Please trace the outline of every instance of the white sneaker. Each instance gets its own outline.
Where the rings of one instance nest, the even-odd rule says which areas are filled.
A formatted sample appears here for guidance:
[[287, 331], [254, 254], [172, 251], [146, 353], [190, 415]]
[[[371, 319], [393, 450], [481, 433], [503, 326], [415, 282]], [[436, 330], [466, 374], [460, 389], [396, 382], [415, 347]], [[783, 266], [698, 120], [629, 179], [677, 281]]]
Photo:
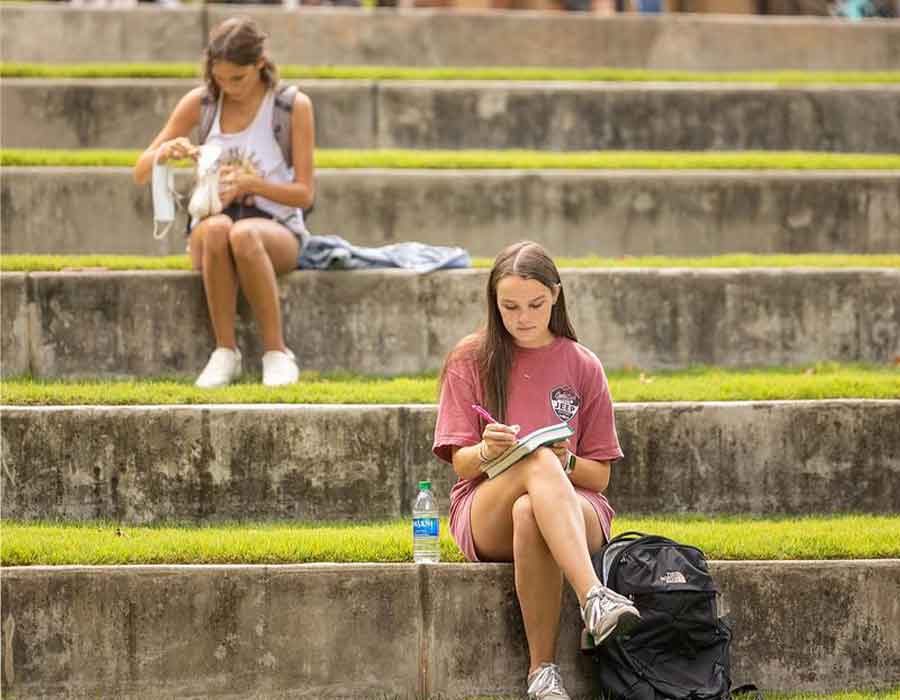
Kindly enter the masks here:
[[213, 388], [227, 386], [241, 375], [241, 354], [239, 350], [227, 348], [217, 348], [212, 354], [206, 366], [194, 384], [201, 388]]
[[585, 605], [582, 611], [582, 617], [586, 627], [586, 631], [592, 636], [594, 645], [599, 646], [615, 631], [619, 634], [625, 633], [635, 626], [641, 619], [639, 612], [630, 599], [598, 583], [592, 587], [588, 593]]
[[527, 679], [528, 688], [527, 692], [529, 700], [570, 700], [570, 697], [563, 686], [558, 665], [551, 663], [542, 663]]
[[263, 384], [267, 386], [278, 386], [291, 384], [297, 381], [299, 377], [299, 370], [293, 351], [287, 350], [286, 352], [278, 351], [268, 351], [262, 356], [263, 376]]

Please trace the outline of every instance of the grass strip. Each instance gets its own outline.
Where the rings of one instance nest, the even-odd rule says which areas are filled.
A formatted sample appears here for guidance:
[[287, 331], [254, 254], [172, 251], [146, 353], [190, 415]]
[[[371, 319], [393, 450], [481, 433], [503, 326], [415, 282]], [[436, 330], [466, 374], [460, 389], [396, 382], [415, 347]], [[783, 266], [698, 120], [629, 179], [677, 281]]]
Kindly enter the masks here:
[[[848, 85], [889, 84], [900, 83], [900, 71], [801, 71], [797, 70], [728, 72], [656, 70], [599, 67], [595, 68], [525, 67], [517, 66], [495, 67], [405, 67], [383, 66], [314, 66], [285, 64], [278, 67], [281, 77], [287, 79], [354, 80], [512, 81], [571, 82], [644, 82], [759, 83], [774, 85], [798, 85], [817, 84]], [[61, 79], [68, 78], [116, 78], [125, 79], [158, 78], [182, 79], [201, 78], [201, 67], [194, 63], [95, 63], [69, 64], [1, 63], [0, 77]]]
[[[764, 255], [741, 253], [706, 257], [628, 256], [616, 258], [589, 256], [576, 258], [560, 257], [555, 258], [558, 267], [565, 269], [612, 269], [667, 268], [712, 269], [725, 268], [812, 268], [831, 269], [854, 268], [900, 268], [900, 254], [865, 255], [843, 254], [828, 254]], [[87, 270], [106, 271], [189, 271], [191, 267], [187, 256], [53, 255], [2, 255], [0, 259], [0, 272], [78, 271]], [[493, 261], [488, 258], [476, 258], [471, 262], [474, 268], [489, 269]]]
[[[520, 150], [426, 150], [392, 149], [373, 150], [319, 149], [315, 155], [317, 168], [350, 169], [502, 169], [621, 170], [625, 169], [656, 170], [900, 170], [900, 154], [858, 154], [797, 151], [737, 151], [733, 152], [661, 151], [597, 151], [555, 152]], [[87, 149], [0, 149], [0, 167], [133, 167], [142, 150]]]
[[[208, 525], [166, 524], [155, 526], [129, 526], [106, 522], [74, 523], [39, 523], [4, 521], [0, 560], [3, 566], [56, 565], [171, 564], [258, 564], [336, 562], [412, 562], [412, 540], [408, 518], [386, 522], [353, 524], [341, 523], [263, 523]], [[863, 559], [900, 557], [900, 519], [896, 516], [857, 515], [784, 517], [669, 515], [615, 518], [613, 534], [630, 530], [655, 533], [698, 546], [712, 559], [728, 560]], [[441, 520], [441, 557], [444, 562], [463, 562], [463, 557], [450, 537], [446, 519]]]
[[[402, 377], [369, 377], [346, 374], [324, 374], [304, 372], [297, 384], [284, 387], [264, 387], [255, 376], [228, 387], [211, 390], [198, 389], [189, 379], [163, 379], [132, 381], [51, 381], [17, 378], [0, 381], [0, 402], [7, 405], [33, 406], [44, 405], [162, 405], [279, 403], [290, 404], [435, 404], [437, 399], [437, 378], [433, 375]], [[685, 370], [652, 372], [635, 369], [608, 372], [610, 391], [617, 402], [810, 400], [841, 399], [900, 399], [900, 366], [844, 365], [833, 363], [788, 368], [783, 367], [743, 370], [699, 367]]]
[[765, 696], [766, 700], [900, 700], [900, 687], [895, 688], [864, 690], [850, 690], [825, 693], [791, 692], [787, 693], [766, 691]]

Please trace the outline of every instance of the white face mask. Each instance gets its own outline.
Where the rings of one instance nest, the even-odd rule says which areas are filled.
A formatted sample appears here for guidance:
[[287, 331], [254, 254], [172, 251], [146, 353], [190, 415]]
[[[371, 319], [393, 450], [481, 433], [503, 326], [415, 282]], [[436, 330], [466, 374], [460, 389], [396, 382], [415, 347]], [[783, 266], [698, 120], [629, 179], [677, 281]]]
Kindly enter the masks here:
[[[174, 224], [175, 216], [175, 205], [174, 172], [167, 164], [160, 164], [154, 161], [152, 176], [152, 189], [154, 213], [154, 238], [158, 240], [165, 237]], [[162, 232], [158, 231], [162, 225]]]

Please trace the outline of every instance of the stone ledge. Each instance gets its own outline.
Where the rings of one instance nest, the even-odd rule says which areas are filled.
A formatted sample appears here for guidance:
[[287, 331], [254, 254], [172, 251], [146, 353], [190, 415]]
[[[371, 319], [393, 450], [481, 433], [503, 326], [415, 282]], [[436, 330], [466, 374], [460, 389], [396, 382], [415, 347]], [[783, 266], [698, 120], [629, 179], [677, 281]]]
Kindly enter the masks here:
[[[412, 239], [438, 245], [460, 245], [476, 256], [493, 257], [501, 247], [527, 237], [543, 244], [556, 256], [580, 257], [591, 254], [613, 257], [628, 255], [704, 256], [731, 253], [890, 253], [900, 250], [900, 172], [642, 171], [447, 171], [365, 170], [318, 170], [316, 180], [318, 202], [309, 224], [314, 232], [336, 233], [359, 245], [374, 246]], [[151, 187], [135, 187], [129, 168], [5, 168], [1, 185], [3, 201], [0, 247], [6, 254], [184, 254], [185, 246], [181, 217], [175, 231], [162, 241], [153, 240]], [[186, 174], [181, 182], [186, 192], [189, 186]]]
[[[900, 30], [891, 21], [868, 20], [864, 23], [837, 22], [827, 18], [674, 15], [567, 16], [561, 13], [442, 11], [361, 11], [325, 8], [311, 8], [286, 12], [283, 8], [241, 7], [240, 12], [253, 15], [270, 35], [273, 54], [277, 62], [313, 65], [486, 66], [490, 65], [647, 68], [666, 70], [899, 70], [900, 58], [895, 50]], [[0, 41], [5, 62], [112, 62], [135, 61], [199, 61], [207, 28], [237, 12], [232, 8], [177, 8], [91, 9], [33, 3], [27, 5], [6, 3], [0, 9]]]
[[[170, 697], [276, 698], [323, 697], [367, 698], [388, 695], [466, 698], [478, 694], [522, 694], [528, 658], [510, 565], [322, 565], [280, 566], [8, 567], [3, 572], [3, 693], [66, 698], [113, 696], [127, 700]], [[710, 566], [723, 591], [722, 603], [735, 620], [733, 678], [736, 683], [753, 682], [765, 689], [821, 691], [893, 684], [900, 656], [900, 560], [812, 562], [713, 562]], [[586, 662], [576, 651], [580, 624], [574, 595], [566, 590], [558, 655], [570, 693], [587, 693]]]
[[[540, 83], [449, 81], [346, 81], [304, 80], [296, 82], [311, 98], [316, 110], [316, 144], [326, 148], [528, 149], [562, 151], [585, 150], [798, 150], [884, 153], [900, 151], [900, 85], [779, 86], [762, 84], [664, 83]], [[151, 142], [182, 95], [199, 83], [194, 80], [70, 80], [4, 79], [0, 88], [2, 103], [2, 142], [6, 148], [139, 148]], [[878, 128], [859, 128], [870, 123], [874, 114], [879, 116]]]
[[[569, 311], [582, 342], [597, 354], [607, 367], [675, 368], [701, 364], [730, 367], [799, 364], [820, 361], [885, 363], [900, 355], [900, 269], [662, 269], [574, 269], [562, 271]], [[2, 349], [23, 364], [3, 363], [4, 376], [29, 371], [37, 378], [92, 376], [142, 377], [198, 374], [213, 348], [201, 278], [192, 272], [32, 273], [11, 278], [9, 286], [26, 289], [28, 309], [29, 326], [25, 336], [15, 323], [24, 316], [21, 307], [5, 307], [0, 329], [9, 342]], [[296, 272], [283, 278], [280, 285], [286, 343], [294, 350], [303, 369], [343, 370], [371, 374], [406, 374], [438, 369], [452, 346], [481, 323], [487, 271], [472, 269], [420, 275], [404, 271]], [[261, 353], [253, 319], [242, 302], [238, 320], [238, 341], [246, 357], [245, 369], [256, 371]]]
[[[184, 520], [199, 522], [283, 519], [299, 520], [380, 519], [408, 515], [418, 479], [432, 480], [442, 513], [447, 513], [454, 473], [430, 454], [436, 412], [434, 406], [210, 406], [1, 408], [0, 413], [0, 446], [4, 455], [2, 483], [4, 517], [24, 520], [101, 519], [132, 523]], [[842, 401], [616, 404], [616, 421], [625, 459], [615, 464], [608, 496], [616, 509], [627, 514], [678, 512], [788, 514], [853, 512], [896, 513], [900, 507], [900, 401]]]

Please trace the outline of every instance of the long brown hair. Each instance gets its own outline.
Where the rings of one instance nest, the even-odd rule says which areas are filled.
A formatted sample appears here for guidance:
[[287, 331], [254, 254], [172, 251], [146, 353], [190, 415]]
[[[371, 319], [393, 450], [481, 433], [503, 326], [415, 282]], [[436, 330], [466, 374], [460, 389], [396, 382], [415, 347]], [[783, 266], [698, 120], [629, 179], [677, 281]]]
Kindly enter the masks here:
[[264, 64], [260, 71], [260, 77], [270, 89], [278, 83], [278, 70], [274, 63], [268, 56], [266, 49], [267, 35], [261, 30], [256, 21], [247, 16], [231, 17], [210, 30], [209, 41], [204, 53], [204, 77], [209, 93], [214, 99], [218, 99], [220, 90], [212, 75], [213, 64], [218, 61], [225, 61], [240, 66], [252, 65], [263, 59]]
[[441, 374], [439, 386], [443, 386], [449, 363], [465, 356], [475, 357], [484, 394], [485, 407], [498, 421], [506, 421], [509, 376], [514, 352], [514, 340], [504, 326], [497, 301], [497, 286], [504, 277], [515, 276], [538, 281], [552, 291], [559, 284], [559, 294], [550, 314], [549, 329], [554, 336], [561, 336], [577, 341], [577, 337], [567, 314], [564, 292], [557, 267], [548, 253], [539, 243], [524, 241], [509, 246], [497, 255], [490, 273], [487, 288], [487, 320], [485, 325], [473, 334], [464, 338], [448, 356]]

